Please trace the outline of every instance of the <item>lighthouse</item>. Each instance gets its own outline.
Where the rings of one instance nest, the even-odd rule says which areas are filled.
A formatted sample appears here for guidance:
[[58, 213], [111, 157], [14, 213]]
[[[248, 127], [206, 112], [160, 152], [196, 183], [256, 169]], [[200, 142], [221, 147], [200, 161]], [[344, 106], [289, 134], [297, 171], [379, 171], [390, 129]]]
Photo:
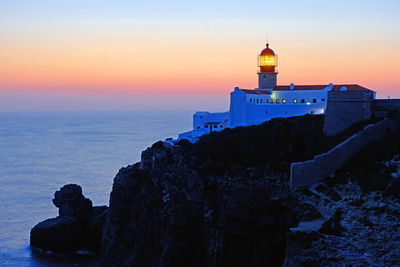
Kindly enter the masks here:
[[[267, 43], [265, 47], [258, 56], [258, 77], [259, 81], [258, 88], [243, 88], [235, 87], [230, 94], [230, 107], [228, 111], [224, 112], [213, 113], [206, 111], [202, 111], [196, 112], [193, 116], [193, 130], [180, 134], [178, 139], [186, 139], [192, 142], [196, 142], [202, 135], [240, 126], [257, 125], [269, 120], [276, 118], [284, 118], [309, 114], [313, 115], [324, 114], [327, 107], [328, 92], [334, 91], [347, 92], [351, 97], [355, 94], [366, 94], [370, 95], [374, 92], [364, 87], [354, 84], [333, 85], [332, 83], [328, 84], [312, 85], [295, 85], [292, 83], [289, 85], [277, 85], [277, 56]], [[346, 113], [342, 116], [350, 116], [351, 113]], [[350, 106], [354, 106], [353, 102], [349, 102]]]
[[267, 42], [266, 47], [266, 48], [262, 50], [260, 54], [258, 56], [258, 63], [259, 71], [258, 73], [259, 89], [270, 89], [274, 88], [277, 84], [277, 73], [275, 69], [277, 66], [277, 56], [272, 49], [269, 48], [269, 44]]

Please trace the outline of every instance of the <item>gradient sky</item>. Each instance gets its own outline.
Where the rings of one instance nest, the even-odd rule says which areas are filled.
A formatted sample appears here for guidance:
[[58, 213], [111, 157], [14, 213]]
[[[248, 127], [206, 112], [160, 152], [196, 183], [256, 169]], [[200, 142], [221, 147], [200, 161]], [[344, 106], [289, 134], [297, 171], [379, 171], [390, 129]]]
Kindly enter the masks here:
[[219, 1], [215, 0], [195, 1], [50, 0], [0, 0], [0, 110], [24, 110], [163, 109], [196, 109], [223, 110], [229, 107], [229, 93], [234, 87], [253, 88], [257, 86], [257, 54], [264, 48], [267, 34], [272, 49], [278, 54], [278, 84], [306, 84], [357, 83], [377, 91], [378, 98], [400, 97], [400, 0], [294, 1]]

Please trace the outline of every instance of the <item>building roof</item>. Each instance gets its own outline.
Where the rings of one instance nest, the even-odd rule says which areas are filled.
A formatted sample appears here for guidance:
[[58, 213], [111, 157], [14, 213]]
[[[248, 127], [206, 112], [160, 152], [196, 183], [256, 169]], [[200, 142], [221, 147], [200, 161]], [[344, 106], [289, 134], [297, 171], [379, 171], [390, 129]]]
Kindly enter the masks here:
[[258, 95], [268, 94], [269, 96], [270, 92], [265, 90], [261, 90], [255, 89], [256, 90], [246, 89], [239, 89], [242, 91], [247, 94], [251, 94]]
[[241, 91], [247, 94], [257, 94], [255, 95], [259, 94], [256, 90], [246, 89], [240, 89]]
[[[331, 85], [294, 85], [294, 89], [290, 89], [290, 85], [278, 85], [273, 88], [273, 91], [289, 91], [293, 90], [297, 91], [306, 90], [322, 90], [326, 88]], [[373, 91], [369, 89], [361, 86], [357, 84], [339, 84], [337, 85], [333, 85], [332, 91], [341, 91], [341, 88], [346, 87], [346, 91]], [[254, 89], [255, 90], [249, 89], [239, 89], [243, 92], [247, 94], [257, 95], [261, 95], [265, 94], [269, 95], [270, 91], [266, 90]]]
[[256, 89], [254, 90], [260, 94], [268, 94], [269, 96], [270, 92], [269, 91], [263, 90], [258, 90]]
[[282, 91], [299, 90], [321, 90], [325, 88], [330, 85], [294, 85], [294, 89], [290, 89], [290, 85], [278, 85], [273, 88], [273, 91]]
[[[290, 85], [280, 85], [274, 87], [273, 91], [279, 91], [300, 90], [320, 90], [324, 89], [330, 85], [294, 85], [294, 89], [290, 89]], [[346, 92], [347, 91], [370, 91], [370, 89], [361, 86], [357, 84], [339, 84], [333, 86], [332, 91], [341, 91], [342, 86], [347, 88]]]
[[275, 55], [274, 51], [273, 50], [269, 48], [269, 43], [266, 43], [266, 48], [261, 51], [260, 55]]
[[365, 87], [361, 86], [357, 84], [343, 84], [341, 85], [334, 85], [332, 91], [340, 91], [342, 87], [346, 87], [347, 89], [347, 91], [372, 91], [372, 90]]

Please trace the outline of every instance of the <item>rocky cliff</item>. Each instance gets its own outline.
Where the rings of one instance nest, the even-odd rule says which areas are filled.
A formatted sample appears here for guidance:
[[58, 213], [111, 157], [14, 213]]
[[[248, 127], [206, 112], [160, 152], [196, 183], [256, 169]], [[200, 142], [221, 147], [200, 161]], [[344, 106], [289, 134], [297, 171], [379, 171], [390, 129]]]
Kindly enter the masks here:
[[101, 265], [106, 266], [350, 266], [400, 266], [400, 128], [389, 129], [385, 138], [371, 142], [354, 155], [332, 176], [312, 186], [294, 191], [289, 190], [289, 163], [312, 159], [315, 155], [327, 151], [373, 121], [364, 121], [333, 137], [327, 137], [322, 134], [323, 116], [303, 116], [286, 119], [276, 119], [255, 127], [240, 127], [206, 135], [194, 144], [182, 141], [173, 146], [164, 142], [158, 142], [143, 152], [140, 162], [121, 169], [115, 178], [108, 208], [92, 207], [91, 201], [85, 198], [80, 187], [76, 185], [68, 185], [56, 192], [53, 202], [59, 209], [60, 216], [40, 223], [31, 230], [31, 244], [44, 249], [72, 251], [86, 247], [96, 252], [101, 246]]
[[281, 179], [261, 169], [247, 168], [238, 168], [218, 174], [207, 173], [207, 170], [200, 170], [191, 166], [178, 147], [164, 147], [162, 143], [157, 143], [143, 153], [141, 163], [121, 169], [115, 179], [110, 199], [110, 212], [105, 223], [102, 246], [102, 265], [107, 266], [262, 266], [269, 265], [278, 266], [283, 263], [285, 250], [285, 240], [288, 227], [288, 211], [280, 200], [271, 199], [269, 179]]
[[102, 246], [102, 262], [104, 266], [279, 266], [284, 262], [286, 244], [286, 235], [289, 227], [290, 215], [282, 197], [288, 194], [288, 163], [291, 158], [308, 158], [320, 147], [310, 147], [299, 152], [294, 151], [312, 140], [321, 141], [322, 135], [322, 117], [307, 116], [288, 120], [278, 120], [256, 127], [239, 128], [205, 136], [195, 144], [184, 142], [172, 146], [159, 142], [142, 153], [141, 162], [120, 170], [115, 179], [110, 199], [109, 213], [105, 223]]
[[[368, 144], [370, 159], [364, 164], [366, 152], [354, 156], [334, 177], [311, 188], [289, 193], [288, 186], [289, 162], [310, 159], [316, 154], [327, 150], [356, 131], [357, 127], [335, 137], [326, 138], [322, 133], [323, 118], [318, 116], [305, 116], [296, 118], [274, 120], [260, 126], [230, 129], [203, 137], [197, 144], [181, 142], [174, 146], [159, 142], [143, 152], [141, 162], [121, 169], [115, 178], [110, 200], [109, 212], [103, 230], [101, 261], [104, 266], [296, 266], [359, 264], [398, 264], [398, 258], [393, 254], [400, 241], [396, 232], [400, 211], [397, 200], [399, 191], [398, 182], [394, 169], [396, 152], [400, 151], [398, 130], [379, 144]], [[381, 245], [389, 235], [391, 245]], [[381, 154], [370, 152], [375, 150], [387, 152]], [[370, 173], [362, 172], [370, 167]]]

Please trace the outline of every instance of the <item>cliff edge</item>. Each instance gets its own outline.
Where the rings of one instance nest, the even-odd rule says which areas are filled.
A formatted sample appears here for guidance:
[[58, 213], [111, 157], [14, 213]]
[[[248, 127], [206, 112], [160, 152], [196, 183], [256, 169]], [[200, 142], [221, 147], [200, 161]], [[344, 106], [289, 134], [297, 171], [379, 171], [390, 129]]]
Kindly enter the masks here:
[[290, 163], [312, 159], [317, 154], [325, 152], [350, 136], [370, 122], [363, 122], [334, 137], [327, 137], [322, 134], [323, 116], [303, 116], [285, 119], [276, 119], [258, 126], [230, 129], [202, 137], [196, 144], [182, 141], [173, 146], [159, 141], [143, 152], [141, 162], [121, 169], [114, 180], [107, 217], [104, 224], [101, 249], [101, 261], [103, 266], [307, 266], [355, 264], [395, 265], [400, 263], [398, 257], [393, 253], [400, 244], [396, 223], [400, 218], [399, 191], [399, 172], [400, 130], [392, 131], [386, 138], [368, 144], [331, 177], [307, 189], [289, 190], [289, 177]]

